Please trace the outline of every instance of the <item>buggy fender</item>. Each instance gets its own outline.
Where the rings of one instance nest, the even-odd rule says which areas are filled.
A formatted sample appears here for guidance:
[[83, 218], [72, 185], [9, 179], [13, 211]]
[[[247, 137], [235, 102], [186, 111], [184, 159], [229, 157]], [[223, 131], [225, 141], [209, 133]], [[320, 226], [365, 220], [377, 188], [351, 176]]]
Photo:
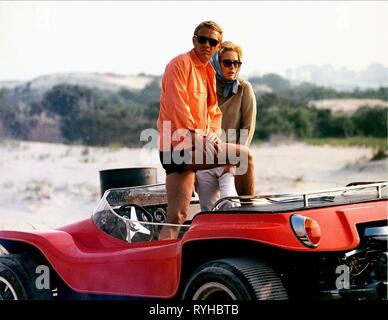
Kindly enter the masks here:
[[58, 275], [72, 290], [82, 293], [142, 297], [171, 297], [175, 295], [179, 285], [181, 245], [178, 241], [130, 244], [107, 235], [96, 227], [90, 218], [50, 232], [0, 231], [0, 244], [6, 240], [21, 242], [33, 246], [41, 252]]

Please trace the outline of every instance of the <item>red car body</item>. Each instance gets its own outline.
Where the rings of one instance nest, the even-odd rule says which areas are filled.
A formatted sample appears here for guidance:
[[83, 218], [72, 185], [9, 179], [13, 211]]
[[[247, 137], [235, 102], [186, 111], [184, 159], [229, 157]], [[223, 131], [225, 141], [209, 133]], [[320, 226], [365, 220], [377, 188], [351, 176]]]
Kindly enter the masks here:
[[[379, 197], [373, 196], [343, 204], [334, 202], [321, 205], [304, 205], [286, 209], [280, 208], [260, 210], [260, 206], [248, 205], [233, 209], [199, 213], [195, 215], [181, 238], [175, 240], [127, 242], [119, 239], [101, 230], [96, 224], [92, 217], [49, 232], [0, 231], [0, 243], [8, 255], [34, 252], [35, 265], [46, 264], [55, 275], [56, 283], [61, 282], [63, 287], [69, 292], [80, 294], [137, 298], [173, 298], [180, 297], [188, 280], [197, 268], [213, 259], [220, 259], [234, 256], [260, 259], [271, 265], [282, 282], [289, 298], [293, 296], [291, 287], [298, 281], [299, 271], [295, 272], [290, 265], [299, 266], [297, 259], [314, 263], [313, 269], [321, 269], [315, 275], [323, 272], [318, 264], [323, 260], [335, 259], [361, 247], [363, 239], [359, 226], [379, 228], [380, 240], [386, 243], [386, 236], [380, 234], [387, 228], [387, 199], [384, 192]], [[302, 216], [315, 222], [319, 227], [319, 244], [313, 247], [305, 245], [296, 232], [291, 219], [295, 215]], [[318, 289], [320, 294], [330, 292], [339, 296], [340, 290], [332, 283], [335, 278], [333, 272], [328, 276], [322, 277], [332, 284]], [[371, 282], [378, 298], [386, 298], [386, 294], [381, 294], [381, 290], [386, 290], [386, 277]], [[384, 259], [387, 251], [381, 250], [374, 261]], [[378, 184], [379, 191], [387, 189], [387, 183]], [[318, 298], [318, 293], [307, 285], [306, 292], [312, 289]], [[10, 263], [5, 263], [5, 267], [11, 270]], [[380, 270], [384, 266], [374, 266]], [[356, 190], [357, 186], [347, 188]], [[282, 279], [281, 274], [285, 275], [286, 280]], [[324, 280], [316, 278], [317, 283]], [[331, 264], [334, 271], [336, 265]], [[283, 263], [289, 265], [283, 268]]]

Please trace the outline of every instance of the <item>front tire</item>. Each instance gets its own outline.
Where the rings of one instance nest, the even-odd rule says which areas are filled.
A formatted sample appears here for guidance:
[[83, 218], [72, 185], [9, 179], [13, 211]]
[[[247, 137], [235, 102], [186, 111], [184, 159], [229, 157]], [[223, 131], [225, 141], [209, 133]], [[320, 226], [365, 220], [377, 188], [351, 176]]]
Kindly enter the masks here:
[[266, 264], [256, 259], [240, 258], [228, 258], [208, 262], [199, 267], [193, 274], [188, 281], [183, 291], [182, 299], [189, 300], [283, 300], [288, 299], [287, 293], [281, 281], [275, 272]]

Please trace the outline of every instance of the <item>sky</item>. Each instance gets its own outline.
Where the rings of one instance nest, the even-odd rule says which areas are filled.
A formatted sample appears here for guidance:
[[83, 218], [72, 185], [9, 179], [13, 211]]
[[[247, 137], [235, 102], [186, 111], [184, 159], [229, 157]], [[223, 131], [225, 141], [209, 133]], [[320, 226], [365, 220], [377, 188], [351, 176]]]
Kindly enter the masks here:
[[0, 1], [0, 80], [30, 80], [41, 75], [62, 72], [106, 72], [129, 75], [143, 73], [161, 76], [167, 63], [176, 55], [189, 51], [192, 47], [192, 37], [195, 27], [203, 20], [214, 20], [224, 28], [224, 40], [230, 40], [240, 45], [244, 52], [241, 75], [259, 75], [271, 72], [285, 75], [288, 70], [304, 65], [322, 66], [330, 63], [335, 68], [345, 68], [359, 72], [375, 61], [388, 67], [388, 2], [380, 1], [210, 1], [121, 1], [115, 2], [109, 1], [51, 1]]

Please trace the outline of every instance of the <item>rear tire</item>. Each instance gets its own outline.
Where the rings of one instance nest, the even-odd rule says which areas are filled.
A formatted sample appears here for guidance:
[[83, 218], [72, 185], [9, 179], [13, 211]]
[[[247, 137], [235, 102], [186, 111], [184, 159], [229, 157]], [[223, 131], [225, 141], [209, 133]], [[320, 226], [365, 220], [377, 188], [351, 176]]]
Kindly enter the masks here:
[[53, 295], [50, 289], [38, 289], [35, 282], [38, 275], [35, 273], [37, 265], [32, 259], [25, 255], [11, 254], [10, 255], [0, 256], [0, 300], [25, 300], [30, 299], [49, 300], [53, 298]]
[[17, 274], [21, 271], [14, 271], [19, 268], [19, 266], [11, 261], [7, 261], [7, 263], [4, 263], [4, 259], [0, 258], [0, 300], [22, 300], [27, 299], [27, 294], [23, 284]]
[[188, 281], [182, 295], [183, 299], [188, 300], [283, 300], [288, 299], [287, 293], [280, 279], [274, 271], [266, 264], [258, 260], [245, 258], [228, 258], [208, 262], [199, 267], [193, 274]]

